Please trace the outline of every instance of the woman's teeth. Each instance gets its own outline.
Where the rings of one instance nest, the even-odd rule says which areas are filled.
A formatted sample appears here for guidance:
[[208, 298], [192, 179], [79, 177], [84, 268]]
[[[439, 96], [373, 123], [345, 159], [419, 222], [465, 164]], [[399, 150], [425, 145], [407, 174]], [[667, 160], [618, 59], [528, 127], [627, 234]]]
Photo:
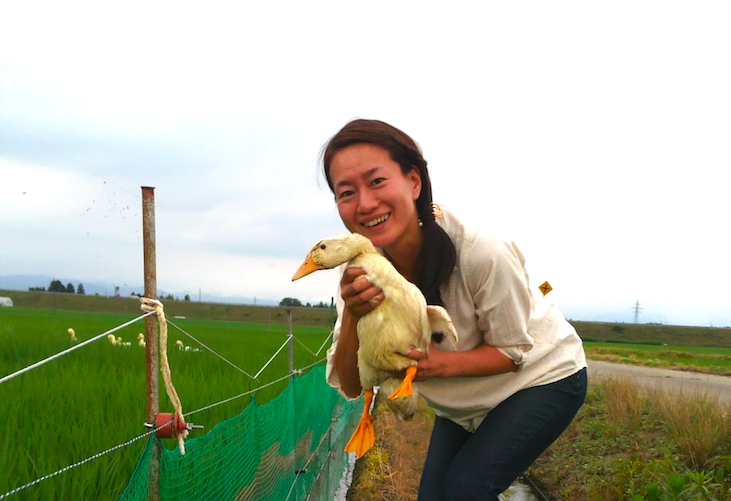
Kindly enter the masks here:
[[371, 221], [369, 221], [362, 224], [367, 227], [372, 227], [385, 221], [391, 216], [387, 214]]

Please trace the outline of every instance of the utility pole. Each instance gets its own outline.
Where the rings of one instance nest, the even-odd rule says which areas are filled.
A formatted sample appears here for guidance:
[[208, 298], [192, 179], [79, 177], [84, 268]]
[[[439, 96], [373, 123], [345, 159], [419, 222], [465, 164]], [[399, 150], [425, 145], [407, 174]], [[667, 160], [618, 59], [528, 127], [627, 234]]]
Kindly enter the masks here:
[[639, 300], [637, 300], [633, 308], [634, 312], [634, 322], [635, 324], [639, 323], [639, 313], [642, 309], [640, 305]]

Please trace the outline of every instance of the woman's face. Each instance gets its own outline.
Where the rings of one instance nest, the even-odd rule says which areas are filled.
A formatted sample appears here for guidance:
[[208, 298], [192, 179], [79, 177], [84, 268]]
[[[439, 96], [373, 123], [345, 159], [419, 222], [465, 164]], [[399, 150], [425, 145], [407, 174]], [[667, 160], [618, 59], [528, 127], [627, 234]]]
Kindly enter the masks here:
[[370, 239], [375, 246], [387, 249], [395, 244], [416, 237], [414, 241], [418, 241], [418, 215], [414, 204], [421, 191], [421, 179], [415, 168], [407, 174], [403, 174], [398, 163], [392, 160], [387, 150], [377, 145], [363, 143], [349, 146], [336, 153], [332, 159], [330, 166], [330, 175], [340, 216], [345, 225], [349, 230], [363, 235]]

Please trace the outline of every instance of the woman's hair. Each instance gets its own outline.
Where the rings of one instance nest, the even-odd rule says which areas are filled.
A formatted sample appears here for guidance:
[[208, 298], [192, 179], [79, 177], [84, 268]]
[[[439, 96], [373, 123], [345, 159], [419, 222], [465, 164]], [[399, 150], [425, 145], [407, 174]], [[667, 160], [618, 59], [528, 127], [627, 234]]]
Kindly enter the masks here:
[[408, 174], [413, 168], [417, 169], [421, 179], [422, 189], [416, 203], [418, 217], [422, 221], [425, 241], [417, 262], [415, 274], [416, 284], [425, 296], [428, 304], [444, 305], [438, 288], [447, 281], [454, 267], [456, 260], [456, 250], [454, 244], [446, 233], [436, 222], [432, 207], [432, 190], [426, 161], [423, 157], [419, 147], [412, 138], [400, 130], [384, 122], [376, 120], [357, 119], [348, 123], [337, 133], [330, 140], [323, 148], [322, 155], [324, 174], [330, 188], [334, 193], [333, 183], [330, 174], [331, 163], [334, 156], [343, 149], [354, 144], [368, 143], [379, 146], [387, 150], [392, 160], [398, 163], [404, 175]]

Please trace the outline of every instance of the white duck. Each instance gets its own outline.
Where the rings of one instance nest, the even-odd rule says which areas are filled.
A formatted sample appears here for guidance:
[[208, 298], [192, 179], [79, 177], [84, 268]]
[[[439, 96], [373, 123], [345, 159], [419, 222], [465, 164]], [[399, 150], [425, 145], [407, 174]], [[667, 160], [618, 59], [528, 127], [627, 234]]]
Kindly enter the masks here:
[[[401, 417], [410, 417], [416, 409], [418, 393], [412, 382], [416, 374], [417, 362], [404, 356], [412, 347], [427, 354], [433, 332], [444, 335], [433, 337], [441, 349], [456, 350], [457, 334], [446, 311], [441, 306], [427, 306], [424, 296], [418, 288], [403, 277], [384, 256], [378, 253], [370, 240], [358, 233], [318, 241], [293, 277], [293, 281], [320, 269], [331, 269], [347, 262], [347, 266], [361, 268], [366, 272], [365, 277], [373, 284], [381, 289], [385, 298], [376, 308], [359, 319], [357, 329], [359, 341], [358, 362], [360, 381], [366, 396], [363, 414], [358, 427], [346, 447], [346, 452], [356, 452], [357, 457], [361, 457], [374, 443], [375, 437], [369, 410], [373, 397], [373, 387], [379, 385], [387, 392], [392, 392], [389, 397], [390, 406]], [[407, 369], [403, 382], [393, 377], [393, 373]]]

